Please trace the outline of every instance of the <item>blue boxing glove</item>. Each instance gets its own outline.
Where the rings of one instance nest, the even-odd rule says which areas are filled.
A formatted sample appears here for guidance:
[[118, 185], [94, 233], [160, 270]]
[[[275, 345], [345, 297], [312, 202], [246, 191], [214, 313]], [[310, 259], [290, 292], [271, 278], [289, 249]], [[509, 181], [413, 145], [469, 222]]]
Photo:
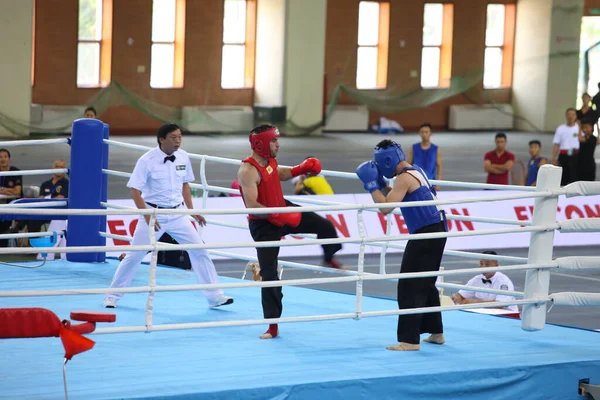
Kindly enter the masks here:
[[357, 168], [356, 173], [359, 178], [362, 182], [365, 190], [371, 193], [377, 190], [383, 189], [387, 187], [387, 183], [373, 161], [365, 161]]

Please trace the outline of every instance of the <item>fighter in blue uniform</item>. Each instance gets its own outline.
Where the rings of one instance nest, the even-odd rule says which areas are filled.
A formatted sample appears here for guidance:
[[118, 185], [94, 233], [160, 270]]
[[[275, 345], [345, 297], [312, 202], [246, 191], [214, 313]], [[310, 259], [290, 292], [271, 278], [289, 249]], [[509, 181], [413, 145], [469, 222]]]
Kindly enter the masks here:
[[[383, 140], [375, 147], [373, 161], [366, 161], [357, 168], [356, 173], [376, 203], [386, 203], [423, 201], [436, 199], [434, 191], [422, 170], [407, 163], [400, 145], [390, 140]], [[422, 314], [400, 315], [398, 320], [397, 339], [399, 343], [386, 348], [390, 350], [411, 351], [420, 350], [420, 334], [425, 333], [432, 334], [424, 342], [444, 344], [442, 317], [440, 312]], [[401, 265], [400, 273], [435, 271], [439, 270], [447, 238], [438, 239], [409, 240], [406, 246]], [[397, 301], [400, 309], [440, 306], [439, 294], [435, 285], [436, 277], [424, 278], [402, 279], [398, 281]], [[399, 207], [408, 228], [410, 234], [441, 232], [447, 231], [444, 213], [435, 206], [420, 206], [416, 207]], [[389, 189], [383, 176], [389, 179], [396, 177], [393, 187]], [[381, 212], [385, 214], [392, 212], [394, 208], [382, 208]]]

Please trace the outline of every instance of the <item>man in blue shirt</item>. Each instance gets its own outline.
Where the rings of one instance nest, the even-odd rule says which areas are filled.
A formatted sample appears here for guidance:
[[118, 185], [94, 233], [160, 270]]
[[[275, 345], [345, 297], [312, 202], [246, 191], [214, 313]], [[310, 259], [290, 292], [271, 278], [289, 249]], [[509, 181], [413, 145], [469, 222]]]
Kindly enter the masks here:
[[[409, 149], [406, 160], [409, 164], [416, 165], [422, 168], [428, 179], [433, 180], [431, 179], [442, 180], [442, 150], [436, 145], [431, 142], [432, 129], [430, 123], [423, 123], [419, 129], [419, 134], [422, 142], [413, 144], [413, 146]], [[435, 190], [439, 190], [437, 186]]]
[[529, 143], [529, 153], [531, 157], [528, 163], [527, 172], [526, 176], [525, 176], [523, 185], [528, 186], [536, 186], [537, 178], [538, 171], [541, 166], [547, 163], [547, 159], [540, 155], [541, 151], [541, 142], [538, 140], [531, 140]]

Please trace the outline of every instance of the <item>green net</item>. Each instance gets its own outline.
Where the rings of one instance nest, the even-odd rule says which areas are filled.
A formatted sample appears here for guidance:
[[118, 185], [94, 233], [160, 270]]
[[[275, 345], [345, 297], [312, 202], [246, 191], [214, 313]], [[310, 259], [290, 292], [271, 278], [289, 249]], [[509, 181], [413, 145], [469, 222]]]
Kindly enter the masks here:
[[[424, 107], [468, 91], [481, 81], [481, 73], [452, 78], [449, 88], [430, 90], [420, 89], [404, 93], [391, 89], [376, 91], [363, 91], [344, 85], [337, 85], [334, 89], [325, 113], [325, 120], [330, 117], [339, 103], [340, 96], [344, 93], [357, 104], [365, 105], [369, 110], [384, 113], [395, 113]], [[229, 133], [239, 133], [239, 128], [217, 119], [200, 108], [195, 108], [184, 117], [181, 108], [163, 105], [144, 98], [117, 82], [113, 82], [87, 101], [86, 105], [93, 106], [99, 115], [111, 107], [128, 106], [160, 121], [176, 123], [185, 129], [189, 126], [200, 122], [212, 132]], [[26, 136], [30, 133], [55, 134], [69, 130], [74, 120], [82, 117], [82, 107], [61, 107], [61, 113], [52, 114], [44, 112], [43, 122], [37, 123], [16, 120], [0, 111], [0, 124], [16, 137]], [[289, 118], [286, 122], [278, 124], [281, 132], [287, 135], [307, 135], [321, 127], [324, 121], [320, 120], [305, 126], [299, 126]]]
[[[385, 114], [393, 114], [423, 108], [462, 94], [465, 101], [475, 104], [495, 104], [493, 97], [486, 90], [480, 90], [483, 74], [481, 69], [465, 75], [452, 77], [448, 88], [424, 89], [419, 87], [413, 90], [390, 88], [382, 90], [359, 90], [348, 85], [336, 84], [329, 102], [326, 106], [324, 118], [307, 125], [301, 126], [293, 122], [293, 115], [288, 115], [287, 122], [276, 122], [283, 135], [292, 136], [309, 135], [323, 126], [328, 120], [339, 105], [342, 95], [350, 99], [352, 103], [365, 106], [368, 110]], [[184, 114], [182, 107], [172, 107], [157, 103], [141, 96], [130, 90], [118, 82], [113, 82], [86, 101], [86, 106], [93, 106], [101, 117], [102, 113], [111, 107], [126, 106], [139, 111], [159, 121], [176, 123], [189, 132], [195, 132], [189, 127], [201, 124], [205, 133], [241, 133], [239, 125], [228, 124], [226, 119], [217, 117], [200, 107], [189, 107]], [[73, 121], [82, 117], [84, 106], [60, 107], [60, 112], [52, 112], [52, 106], [44, 106], [43, 117], [39, 123], [17, 120], [0, 111], [0, 125], [13, 134], [14, 138], [25, 137], [29, 134], [55, 134], [69, 132]], [[584, 79], [587, 83], [595, 78], [590, 75], [600, 60], [600, 56], [591, 63], [588, 55], [600, 47], [595, 43], [590, 48], [586, 48], [580, 55], [582, 59], [580, 75], [580, 82]], [[552, 57], [572, 57], [574, 52], [553, 53]], [[536, 131], [541, 130], [519, 115], [513, 115], [517, 119], [523, 119]], [[542, 56], [537, 56], [523, 62], [531, 62]], [[243, 130], [244, 134], [253, 127], [248, 126]]]

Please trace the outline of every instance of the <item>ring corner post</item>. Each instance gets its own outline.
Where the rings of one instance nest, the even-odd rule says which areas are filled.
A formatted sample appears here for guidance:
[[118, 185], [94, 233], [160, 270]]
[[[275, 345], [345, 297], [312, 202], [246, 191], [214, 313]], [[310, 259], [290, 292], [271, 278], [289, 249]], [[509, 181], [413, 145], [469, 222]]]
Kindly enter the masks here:
[[[79, 119], [74, 121], [71, 140], [71, 162], [69, 200], [69, 209], [85, 209], [96, 210], [101, 209], [101, 204], [106, 187], [103, 182], [107, 182], [102, 171], [103, 167], [107, 166], [108, 160], [108, 150], [103, 141], [108, 128], [102, 121], [93, 119]], [[68, 224], [67, 247], [96, 246], [105, 246], [105, 239], [98, 234], [104, 216], [100, 216], [68, 215]], [[71, 262], [99, 262], [105, 259], [105, 252], [83, 252], [81, 253], [67, 253], [67, 260]]]
[[[554, 238], [555, 232], [553, 230], [531, 232], [528, 257], [528, 264], [547, 263], [552, 262]], [[526, 272], [525, 287], [524, 291], [525, 299], [532, 299], [536, 298], [543, 299], [547, 298], [549, 293], [550, 273], [549, 269], [531, 269]], [[556, 219], [558, 196], [536, 198], [534, 207], [533, 220], [533, 226], [539, 226], [554, 223]], [[546, 303], [541, 304], [527, 304], [523, 306], [521, 328], [527, 331], [536, 331], [544, 328], [546, 321]], [[545, 165], [540, 168], [537, 179], [536, 191], [541, 192], [559, 189], [561, 180], [562, 168], [550, 165]]]

